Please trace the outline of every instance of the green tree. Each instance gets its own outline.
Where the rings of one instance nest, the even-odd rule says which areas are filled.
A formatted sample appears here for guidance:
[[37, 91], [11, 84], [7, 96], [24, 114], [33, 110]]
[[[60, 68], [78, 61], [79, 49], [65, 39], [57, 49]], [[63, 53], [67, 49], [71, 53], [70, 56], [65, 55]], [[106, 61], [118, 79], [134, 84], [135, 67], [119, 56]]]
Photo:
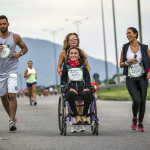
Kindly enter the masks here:
[[98, 83], [99, 86], [101, 83], [101, 82], [99, 78], [100, 78], [100, 75], [98, 73], [94, 73], [93, 75], [93, 79]]

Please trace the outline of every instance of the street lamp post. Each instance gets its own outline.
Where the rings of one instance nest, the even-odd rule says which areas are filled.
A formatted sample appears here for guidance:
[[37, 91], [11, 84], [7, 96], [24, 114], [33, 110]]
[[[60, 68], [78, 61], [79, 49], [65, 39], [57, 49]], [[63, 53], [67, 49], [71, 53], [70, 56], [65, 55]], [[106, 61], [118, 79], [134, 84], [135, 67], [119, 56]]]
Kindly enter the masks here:
[[138, 19], [139, 27], [139, 31], [140, 35], [139, 33], [140, 41], [142, 43], [143, 43], [142, 34], [142, 28], [141, 17], [141, 13], [140, 0], [137, 0], [138, 10]]
[[105, 27], [104, 16], [103, 4], [103, 0], [101, 0], [101, 6], [102, 20], [103, 34], [104, 50], [105, 58], [105, 65], [106, 79], [106, 84], [108, 84], [108, 71], [107, 62], [107, 58], [106, 45], [105, 31]]
[[52, 33], [53, 38], [53, 42], [54, 56], [54, 62], [55, 72], [55, 76], [56, 86], [58, 83], [57, 74], [56, 63], [57, 65], [56, 56], [56, 47], [55, 40], [55, 36], [59, 30], [63, 30], [63, 28], [62, 28], [58, 30], [52, 30], [52, 31], [45, 29], [42, 31], [46, 31], [50, 33], [51, 35]]
[[88, 19], [88, 17], [80, 20], [65, 19], [67, 21], [71, 21], [71, 22], [76, 25], [78, 37], [79, 35], [79, 26], [82, 22], [83, 21]]
[[56, 85], [58, 84], [57, 74], [56, 63], [57, 65], [56, 56], [56, 49], [55, 40], [55, 36], [57, 32], [53, 30], [52, 32], [51, 30], [51, 33], [53, 37], [53, 41], [54, 55], [54, 61], [55, 71]]
[[112, 4], [113, 16], [114, 30], [114, 35], [115, 45], [116, 59], [116, 63], [117, 77], [117, 81], [119, 84], [119, 72], [118, 59], [118, 55], [117, 44], [117, 40], [116, 29], [116, 25], [115, 14], [114, 1], [115, 0], [112, 0]]

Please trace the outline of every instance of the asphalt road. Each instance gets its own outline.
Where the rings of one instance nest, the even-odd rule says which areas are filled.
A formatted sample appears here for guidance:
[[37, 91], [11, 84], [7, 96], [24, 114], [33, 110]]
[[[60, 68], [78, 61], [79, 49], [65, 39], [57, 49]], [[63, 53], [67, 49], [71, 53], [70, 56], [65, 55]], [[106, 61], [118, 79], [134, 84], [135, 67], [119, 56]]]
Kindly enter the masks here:
[[63, 136], [59, 133], [57, 117], [58, 96], [51, 96], [45, 97], [38, 98], [38, 106], [29, 106], [28, 98], [24, 97], [18, 99], [18, 106], [17, 115], [18, 119], [17, 126], [17, 131], [14, 133], [10, 133], [8, 130], [8, 121], [9, 119], [1, 104], [0, 105], [0, 137], [7, 137], [9, 140], [0, 140], [0, 150], [81, 150], [79, 149], [86, 150], [150, 150], [150, 101], [147, 101], [147, 108], [145, 117], [144, 121], [144, 125], [146, 129], [146, 132], [133, 131], [132, 132], [130, 128], [132, 115], [131, 110], [131, 102], [100, 101], [97, 102], [98, 107], [99, 127], [99, 135], [97, 136], [91, 133], [90, 127], [87, 127], [85, 132], [70, 133], [70, 126], [68, 126], [67, 132], [67, 136]]

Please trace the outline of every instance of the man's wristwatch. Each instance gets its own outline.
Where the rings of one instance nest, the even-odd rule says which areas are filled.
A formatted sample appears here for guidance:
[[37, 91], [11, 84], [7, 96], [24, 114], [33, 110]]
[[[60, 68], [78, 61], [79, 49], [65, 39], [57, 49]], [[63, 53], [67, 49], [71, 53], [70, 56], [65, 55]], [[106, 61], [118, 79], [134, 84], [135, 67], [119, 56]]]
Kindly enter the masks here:
[[23, 54], [20, 50], [20, 55], [23, 56]]

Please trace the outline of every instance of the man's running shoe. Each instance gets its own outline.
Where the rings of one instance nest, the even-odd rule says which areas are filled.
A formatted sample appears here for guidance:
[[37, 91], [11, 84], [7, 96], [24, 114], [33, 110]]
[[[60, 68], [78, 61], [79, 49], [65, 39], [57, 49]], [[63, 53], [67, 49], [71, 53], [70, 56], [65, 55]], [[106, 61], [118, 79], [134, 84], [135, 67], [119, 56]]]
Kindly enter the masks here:
[[138, 124], [138, 129], [140, 132], [144, 132], [145, 130], [145, 129], [143, 125], [144, 124]]
[[34, 106], [38, 105], [37, 104], [36, 100], [34, 103]]
[[18, 120], [17, 121], [17, 117], [14, 118], [14, 123], [16, 124]]
[[137, 119], [133, 119], [132, 121], [132, 125], [131, 126], [132, 130], [136, 130], [137, 128]]
[[9, 124], [9, 130], [11, 131], [15, 131], [17, 129], [14, 121], [10, 121]]
[[77, 126], [71, 126], [71, 131], [69, 132], [73, 133], [77, 132], [76, 127]]
[[[18, 120], [17, 121], [17, 117], [14, 118], [14, 123], [16, 124]], [[10, 123], [10, 120], [9, 121]]]

